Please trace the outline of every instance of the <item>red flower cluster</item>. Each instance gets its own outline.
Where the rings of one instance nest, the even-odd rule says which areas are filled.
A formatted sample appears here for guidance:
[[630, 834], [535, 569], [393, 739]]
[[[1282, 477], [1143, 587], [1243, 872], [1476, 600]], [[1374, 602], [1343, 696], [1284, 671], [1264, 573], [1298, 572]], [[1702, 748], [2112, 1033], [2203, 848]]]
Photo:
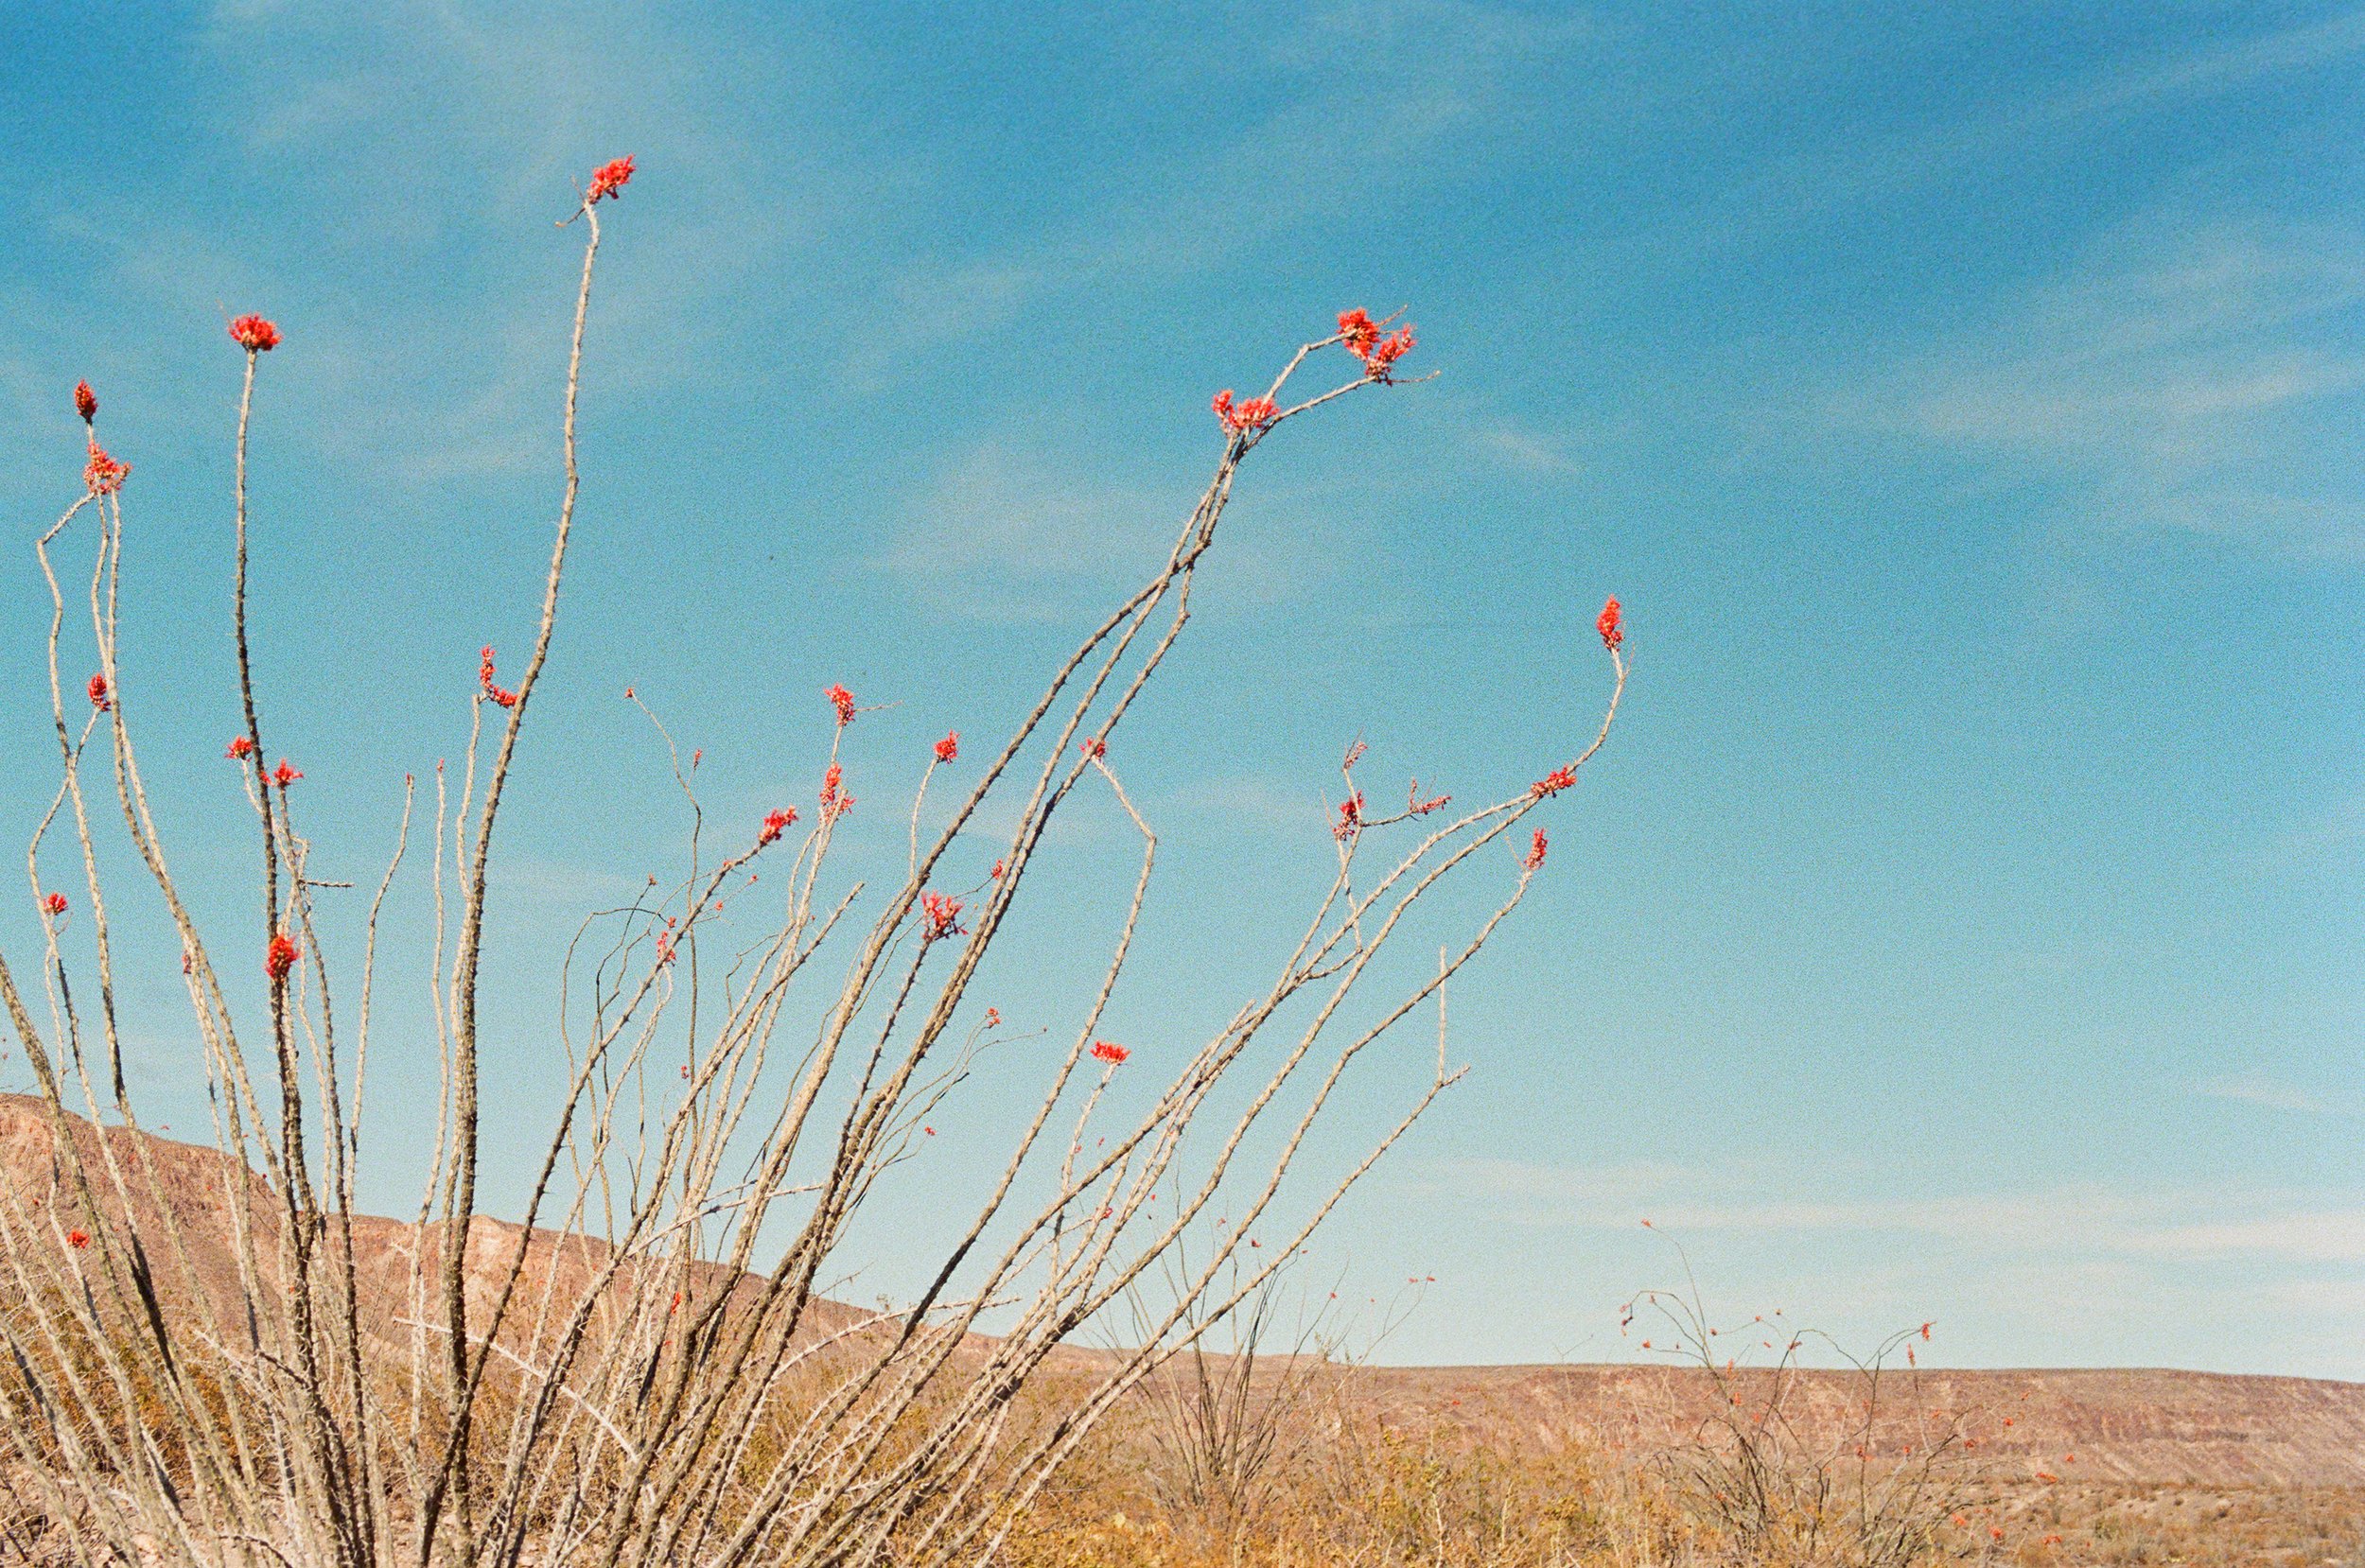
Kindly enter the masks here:
[[95, 393], [85, 378], [78, 382], [74, 392], [74, 405], [78, 413], [87, 424], [94, 420], [98, 406]]
[[1619, 601], [1614, 596], [1608, 599], [1597, 621], [1597, 629], [1606, 649], [1615, 651], [1622, 642], [1622, 612]]
[[1002, 878], [1005, 868], [1005, 859], [997, 858], [990, 867], [989, 873], [989, 880], [998, 880]]
[[1381, 337], [1377, 325], [1362, 308], [1342, 311], [1338, 319], [1340, 341], [1364, 366], [1367, 378], [1389, 381], [1393, 364], [1417, 344], [1413, 329], [1409, 325]]
[[88, 699], [95, 709], [103, 712], [108, 710], [113, 706], [110, 686], [104, 673], [94, 673], [90, 678], [87, 688]]
[[941, 763], [950, 763], [955, 760], [958, 755], [958, 733], [955, 729], [935, 743], [933, 750], [937, 760]]
[[931, 891], [922, 893], [921, 898], [923, 941], [929, 942], [964, 933], [956, 920], [964, 906], [961, 901], [940, 893]]
[[271, 351], [281, 342], [281, 334], [273, 322], [256, 314], [238, 316], [229, 323], [228, 331], [233, 340], [251, 354]]
[[1530, 850], [1521, 858], [1520, 864], [1523, 870], [1531, 873], [1540, 868], [1545, 861], [1549, 846], [1546, 833], [1541, 828], [1534, 830]]
[[825, 696], [834, 709], [836, 723], [842, 727], [850, 723], [857, 711], [853, 695], [841, 685], [833, 684], [825, 689]]
[[50, 915], [62, 915], [67, 910], [67, 898], [62, 893], [53, 892], [40, 899], [40, 907]]
[[1416, 778], [1410, 782], [1408, 793], [1408, 813], [1414, 816], [1424, 816], [1440, 809], [1449, 803], [1452, 797], [1449, 793], [1423, 799], [1418, 794], [1418, 785]]
[[1226, 389], [1215, 395], [1212, 404], [1213, 410], [1227, 430], [1235, 434], [1260, 430], [1271, 425], [1278, 416], [1277, 407], [1271, 397], [1256, 397], [1235, 404], [1234, 391]]
[[634, 158], [627, 156], [607, 163], [596, 168], [585, 196], [586, 206], [593, 204], [604, 199], [617, 197], [634, 174]]
[[515, 706], [518, 700], [517, 693], [501, 688], [496, 684], [495, 650], [490, 644], [481, 650], [480, 681], [483, 697], [505, 708]]
[[92, 1237], [85, 1231], [78, 1228], [69, 1230], [66, 1239], [69, 1246], [77, 1250], [85, 1250], [91, 1244]]
[[1531, 796], [1537, 798], [1547, 797], [1572, 787], [1575, 781], [1574, 768], [1565, 765], [1556, 769], [1531, 786]]
[[283, 757], [276, 767], [269, 776], [271, 782], [285, 790], [294, 782], [306, 776], [299, 771], [294, 769], [289, 761]]
[[225, 748], [225, 758], [236, 760], [242, 760], [255, 753], [256, 747], [253, 740], [246, 736], [237, 736]]
[[1089, 1054], [1095, 1058], [1114, 1065], [1124, 1063], [1130, 1056], [1130, 1048], [1105, 1039], [1094, 1041]]
[[86, 488], [94, 495], [107, 495], [118, 492], [131, 470], [131, 465], [114, 459], [93, 440], [89, 444], [85, 475]]
[[1342, 841], [1352, 838], [1363, 824], [1364, 796], [1360, 791], [1357, 791], [1340, 804], [1338, 820], [1333, 828], [1334, 838]]
[[819, 798], [824, 823], [832, 822], [851, 808], [855, 799], [843, 790], [842, 766], [833, 762], [828, 766]]
[[758, 841], [759, 848], [778, 841], [788, 828], [797, 820], [797, 812], [792, 807], [769, 811], [764, 818]]
[[282, 932], [273, 935], [268, 947], [265, 966], [267, 974], [273, 983], [283, 983], [301, 954], [297, 944], [288, 933]]
[[1095, 736], [1083, 741], [1079, 748], [1083, 756], [1094, 760], [1104, 759], [1107, 754], [1106, 740]]

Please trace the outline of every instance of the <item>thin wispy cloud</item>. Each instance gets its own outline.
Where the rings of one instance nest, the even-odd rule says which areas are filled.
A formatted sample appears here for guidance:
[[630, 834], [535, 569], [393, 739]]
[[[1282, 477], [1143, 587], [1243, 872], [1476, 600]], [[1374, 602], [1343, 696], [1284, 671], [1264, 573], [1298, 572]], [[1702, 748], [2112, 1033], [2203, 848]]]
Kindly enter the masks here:
[[2365, 559], [2365, 498], [2344, 456], [2365, 401], [2365, 261], [2337, 234], [2251, 223], [2190, 224], [2165, 214], [2087, 253], [2062, 274], [1944, 342], [1901, 357], [1829, 404], [1835, 422], [1903, 436], [1997, 463], [1999, 479], [2034, 479], [2058, 487], [2064, 524], [2086, 532], [2171, 531], [2299, 556]]

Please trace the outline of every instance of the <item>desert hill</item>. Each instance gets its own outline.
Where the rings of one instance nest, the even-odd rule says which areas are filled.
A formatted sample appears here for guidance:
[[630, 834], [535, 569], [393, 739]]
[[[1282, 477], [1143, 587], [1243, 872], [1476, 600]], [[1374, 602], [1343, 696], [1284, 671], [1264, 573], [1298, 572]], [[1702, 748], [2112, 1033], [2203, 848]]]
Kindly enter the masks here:
[[[1916, 1386], [1895, 1381], [1883, 1394], [1958, 1413], [2001, 1472], [2057, 1474], [2066, 1481], [2197, 1487], [2365, 1486], [2365, 1383], [2157, 1369], [1926, 1370]], [[1685, 1440], [1705, 1413], [1706, 1378], [1694, 1368], [1606, 1365], [1451, 1368], [1359, 1368], [1337, 1373], [1383, 1419], [1504, 1447], [1585, 1445], [1616, 1452], [1647, 1452]], [[103, 1136], [127, 1171], [153, 1171], [154, 1191], [136, 1174], [131, 1213], [85, 1214], [63, 1183], [49, 1124], [37, 1100], [0, 1094], [0, 1194], [41, 1225], [131, 1224], [158, 1256], [162, 1200], [181, 1226], [200, 1286], [225, 1301], [238, 1291], [228, 1200], [235, 1181], [260, 1179], [238, 1171], [214, 1148], [109, 1127]], [[394, 1309], [403, 1292], [417, 1228], [396, 1219], [354, 1216], [355, 1263], [365, 1291]], [[601, 1250], [598, 1241], [537, 1229], [529, 1241], [529, 1280], [585, 1265]], [[470, 1233], [471, 1264], [488, 1274], [515, 1248], [519, 1227], [480, 1218]], [[1807, 1399], [1834, 1407], [1853, 1395], [1837, 1374], [1808, 1374]], [[99, 1149], [99, 1129], [78, 1120], [74, 1134], [88, 1157]], [[833, 1306], [821, 1326], [853, 1318], [855, 1309]], [[710, 1288], [723, 1288], [722, 1270], [709, 1265]]]

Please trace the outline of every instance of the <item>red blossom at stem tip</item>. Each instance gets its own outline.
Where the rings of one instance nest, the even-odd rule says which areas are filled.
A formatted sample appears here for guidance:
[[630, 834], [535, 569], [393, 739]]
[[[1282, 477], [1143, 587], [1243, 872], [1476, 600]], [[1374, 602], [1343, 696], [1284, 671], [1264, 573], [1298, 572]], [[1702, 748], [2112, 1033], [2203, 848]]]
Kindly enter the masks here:
[[836, 723], [842, 727], [851, 723], [857, 712], [854, 696], [843, 685], [832, 684], [825, 689], [824, 695], [834, 710]]
[[1364, 309], [1357, 308], [1341, 312], [1338, 319], [1340, 342], [1363, 364], [1367, 378], [1382, 381], [1391, 380], [1393, 365], [1417, 344], [1413, 329], [1408, 325], [1381, 337], [1378, 326]]
[[998, 1008], [989, 1007], [986, 1016], [986, 1022], [989, 1027], [999, 1027], [1001, 1020]]
[[964, 933], [956, 919], [964, 907], [961, 901], [940, 893], [931, 891], [922, 893], [921, 898], [923, 941], [930, 942]]
[[88, 699], [95, 709], [101, 712], [109, 710], [113, 705], [110, 685], [104, 673], [94, 673], [90, 678], [87, 688]]
[[295, 781], [302, 779], [305, 775], [283, 758], [269, 776], [271, 782], [285, 790]]
[[131, 465], [112, 458], [95, 440], [90, 441], [84, 478], [90, 494], [103, 496], [117, 493], [131, 471]]
[[797, 814], [794, 807], [771, 810], [765, 815], [758, 841], [759, 847], [770, 845], [779, 840], [788, 827], [793, 826], [797, 819]]
[[282, 932], [273, 935], [267, 949], [265, 968], [268, 976], [273, 983], [283, 983], [301, 954], [297, 943], [288, 933]]
[[254, 754], [257, 748], [252, 739], [246, 736], [237, 736], [225, 748], [225, 757], [230, 759], [242, 760]]
[[44, 912], [53, 916], [63, 915], [68, 907], [66, 896], [59, 892], [51, 892], [40, 899], [40, 906]]
[[1530, 793], [1533, 798], [1545, 798], [1572, 787], [1575, 781], [1574, 768], [1564, 765], [1556, 769], [1531, 786]]
[[69, 1246], [77, 1250], [86, 1250], [91, 1244], [92, 1239], [88, 1232], [78, 1228], [68, 1230], [66, 1238]]
[[1621, 606], [1614, 596], [1608, 599], [1597, 620], [1597, 629], [1606, 649], [1614, 651], [1621, 645], [1623, 637]]
[[1123, 1064], [1129, 1057], [1131, 1052], [1126, 1046], [1103, 1039], [1094, 1041], [1089, 1054], [1095, 1058], [1112, 1065]]
[[505, 708], [515, 706], [518, 700], [518, 694], [496, 685], [495, 649], [490, 645], [485, 645], [481, 652], [480, 682], [482, 697]]
[[824, 823], [832, 822], [853, 807], [854, 798], [844, 791], [842, 769], [839, 764], [832, 762], [828, 766], [819, 798]]
[[1522, 870], [1531, 873], [1539, 869], [1545, 862], [1549, 846], [1546, 833], [1541, 828], [1534, 830], [1530, 849], [1521, 859], [1520, 863]]
[[88, 381], [84, 379], [78, 382], [74, 391], [74, 406], [78, 414], [88, 424], [94, 420], [98, 405], [95, 394]]
[[1086, 739], [1081, 744], [1079, 749], [1085, 758], [1095, 761], [1104, 759], [1107, 754], [1107, 748], [1105, 740], [1097, 737]]
[[1358, 790], [1338, 806], [1338, 820], [1333, 828], [1334, 838], [1343, 841], [1354, 837], [1363, 824], [1364, 795]]
[[1214, 395], [1211, 408], [1229, 433], [1237, 434], [1261, 430], [1270, 426], [1278, 416], [1277, 407], [1270, 397], [1256, 397], [1235, 404], [1234, 391], [1226, 389]]
[[1450, 802], [1452, 796], [1448, 793], [1424, 799], [1418, 794], [1418, 781], [1416, 777], [1410, 782], [1408, 793], [1408, 813], [1413, 816], [1424, 816], [1437, 810]]
[[1338, 323], [1340, 340], [1349, 352], [1359, 357], [1369, 352], [1377, 339], [1377, 326], [1363, 308], [1358, 307], [1339, 313]]
[[270, 351], [280, 344], [281, 334], [273, 322], [256, 313], [236, 317], [228, 325], [228, 333], [239, 345], [251, 354]]
[[935, 743], [933, 749], [937, 760], [941, 763], [950, 763], [957, 759], [959, 736], [955, 729]]
[[585, 204], [588, 206], [603, 200], [619, 196], [623, 186], [628, 183], [634, 173], [634, 158], [628, 155], [601, 166], [595, 170], [586, 192]]

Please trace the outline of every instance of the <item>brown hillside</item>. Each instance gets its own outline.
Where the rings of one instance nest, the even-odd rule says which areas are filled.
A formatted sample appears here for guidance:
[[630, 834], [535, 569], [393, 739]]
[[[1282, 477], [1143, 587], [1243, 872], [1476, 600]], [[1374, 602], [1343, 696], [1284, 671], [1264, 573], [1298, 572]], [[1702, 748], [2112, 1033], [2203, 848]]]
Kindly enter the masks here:
[[[2065, 1481], [2186, 1486], [2365, 1486], [2365, 1384], [2150, 1369], [1923, 1371], [1917, 1390], [1901, 1379], [1886, 1385], [1883, 1398], [1972, 1414], [1966, 1427], [2002, 1472], [2058, 1472]], [[1677, 1367], [1540, 1366], [1453, 1368], [1365, 1368], [1346, 1374], [1356, 1395], [1392, 1422], [1464, 1434], [1471, 1442], [1504, 1447], [1581, 1445], [1644, 1453], [1685, 1440], [1706, 1414], [1706, 1378]], [[130, 1222], [148, 1246], [165, 1289], [191, 1275], [221, 1305], [235, 1307], [238, 1292], [229, 1199], [235, 1180], [257, 1181], [258, 1212], [269, 1215], [257, 1177], [241, 1174], [214, 1148], [111, 1129], [105, 1134], [134, 1192]], [[126, 1223], [108, 1204], [93, 1217], [70, 1194], [39, 1102], [0, 1094], [0, 1187], [14, 1207], [60, 1226]], [[392, 1316], [403, 1298], [415, 1227], [393, 1219], [355, 1216], [355, 1255], [364, 1293]], [[538, 1228], [530, 1238], [527, 1284], [597, 1266], [603, 1243]], [[512, 1255], [520, 1228], [481, 1218], [471, 1232], [473, 1268], [487, 1279]], [[177, 1218], [190, 1249], [187, 1272], [164, 1255], [158, 1199]], [[1834, 1410], [1852, 1394], [1836, 1375], [1810, 1374], [1806, 1399]], [[98, 1129], [78, 1121], [74, 1133], [89, 1158], [98, 1151]], [[856, 1315], [833, 1305], [817, 1327], [828, 1329]], [[722, 1289], [722, 1269], [705, 1266], [698, 1286]]]

